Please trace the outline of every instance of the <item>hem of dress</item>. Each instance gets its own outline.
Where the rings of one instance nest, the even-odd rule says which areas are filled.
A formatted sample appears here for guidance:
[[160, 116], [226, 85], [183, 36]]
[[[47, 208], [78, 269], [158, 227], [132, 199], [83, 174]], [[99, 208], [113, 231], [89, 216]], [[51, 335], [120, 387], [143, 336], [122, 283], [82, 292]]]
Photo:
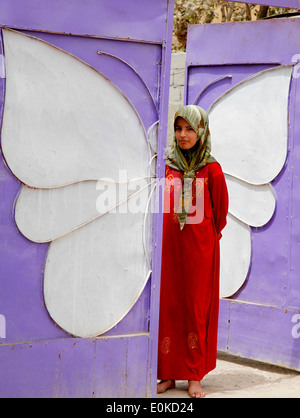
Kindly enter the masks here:
[[[185, 374], [183, 378], [182, 375], [181, 375], [174, 377], [174, 375], [167, 375], [167, 377], [160, 377], [163, 375], [158, 375], [157, 380], [165, 381], [166, 380], [171, 380], [178, 381], [185, 380], [187, 381], [191, 380], [198, 381], [202, 381], [206, 375], [212, 371], [217, 367], [215, 366], [200, 374], [196, 375], [191, 375]], [[172, 376], [173, 377], [168, 377], [168, 376]]]

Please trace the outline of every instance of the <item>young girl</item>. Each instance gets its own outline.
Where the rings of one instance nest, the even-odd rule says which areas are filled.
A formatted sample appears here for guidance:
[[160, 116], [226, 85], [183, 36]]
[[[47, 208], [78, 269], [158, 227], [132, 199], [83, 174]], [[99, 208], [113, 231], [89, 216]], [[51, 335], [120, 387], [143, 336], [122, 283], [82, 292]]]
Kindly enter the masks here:
[[161, 393], [168, 389], [175, 387], [175, 380], [188, 380], [188, 392], [190, 397], [204, 397], [205, 395], [200, 383], [204, 376], [216, 367], [219, 300], [219, 268], [220, 262], [219, 241], [222, 229], [225, 227], [228, 208], [228, 194], [225, 180], [221, 167], [210, 154], [211, 142], [207, 114], [201, 107], [189, 105], [181, 108], [175, 115], [174, 121], [175, 133], [174, 142], [166, 162], [165, 208], [164, 219], [161, 283], [158, 364], [158, 379], [162, 381], [158, 384], [157, 392]]

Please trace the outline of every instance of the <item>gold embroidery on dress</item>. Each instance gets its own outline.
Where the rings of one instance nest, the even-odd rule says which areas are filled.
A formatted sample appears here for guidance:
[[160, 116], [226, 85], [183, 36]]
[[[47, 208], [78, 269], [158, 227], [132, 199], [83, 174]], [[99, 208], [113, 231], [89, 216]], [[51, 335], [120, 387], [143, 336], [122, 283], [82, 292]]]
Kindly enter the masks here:
[[173, 173], [172, 175], [171, 173], [166, 176], [165, 187], [165, 191], [170, 193], [172, 189], [173, 188], [174, 188], [173, 182], [174, 178]]
[[165, 337], [162, 342], [161, 345], [161, 352], [166, 355], [167, 354], [170, 352], [170, 339], [169, 337]]
[[187, 341], [188, 339], [188, 344], [191, 349], [193, 349], [197, 348], [197, 344], [198, 338], [196, 334], [194, 333], [190, 333], [188, 336]]
[[196, 178], [195, 183], [195, 196], [199, 198], [199, 197], [203, 196], [204, 180], [203, 178]]

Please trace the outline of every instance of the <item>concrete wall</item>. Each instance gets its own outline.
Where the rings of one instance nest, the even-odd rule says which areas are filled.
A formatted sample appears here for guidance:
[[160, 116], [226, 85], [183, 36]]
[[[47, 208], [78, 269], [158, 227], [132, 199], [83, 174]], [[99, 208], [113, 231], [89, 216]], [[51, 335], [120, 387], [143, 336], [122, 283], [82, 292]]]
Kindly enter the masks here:
[[185, 66], [186, 54], [183, 52], [172, 53], [171, 69], [170, 88], [169, 106], [168, 127], [168, 134], [167, 138], [168, 144], [171, 144], [173, 139], [173, 118], [175, 113], [179, 107], [183, 105], [184, 95], [184, 88]]

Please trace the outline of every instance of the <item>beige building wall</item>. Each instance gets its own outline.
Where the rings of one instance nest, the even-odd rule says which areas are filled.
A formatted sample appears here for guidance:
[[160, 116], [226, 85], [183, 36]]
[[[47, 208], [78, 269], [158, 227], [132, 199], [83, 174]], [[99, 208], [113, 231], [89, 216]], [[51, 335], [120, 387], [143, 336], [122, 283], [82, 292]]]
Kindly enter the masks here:
[[185, 65], [186, 56], [185, 52], [177, 52], [172, 54], [171, 68], [170, 89], [169, 104], [168, 127], [168, 132], [167, 141], [169, 146], [173, 140], [173, 118], [175, 113], [182, 104], [183, 106], [184, 94]]

